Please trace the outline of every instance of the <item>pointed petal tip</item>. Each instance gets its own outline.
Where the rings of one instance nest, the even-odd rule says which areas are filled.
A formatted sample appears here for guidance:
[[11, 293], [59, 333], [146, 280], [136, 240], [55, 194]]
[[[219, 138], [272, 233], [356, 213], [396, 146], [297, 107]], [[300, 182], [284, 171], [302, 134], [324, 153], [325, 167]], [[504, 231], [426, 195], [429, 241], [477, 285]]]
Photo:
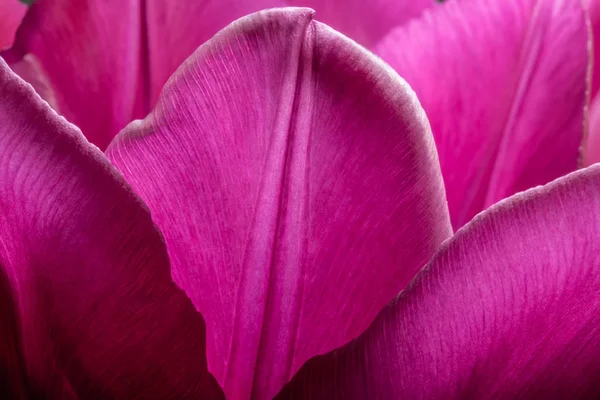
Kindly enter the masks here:
[[[277, 9], [260, 12], [238, 20], [197, 50], [175, 73], [160, 95], [157, 107], [146, 120], [127, 127], [107, 150], [107, 155], [151, 208], [153, 218], [165, 235], [175, 281], [183, 288], [207, 321], [209, 367], [230, 397], [271, 398], [307, 358], [334, 348], [358, 336], [368, 326], [379, 310], [403, 288], [451, 232], [442, 180], [429, 124], [416, 96], [408, 84], [380, 60], [347, 37], [312, 19], [312, 9]], [[329, 320], [331, 324], [317, 324], [317, 320]]]

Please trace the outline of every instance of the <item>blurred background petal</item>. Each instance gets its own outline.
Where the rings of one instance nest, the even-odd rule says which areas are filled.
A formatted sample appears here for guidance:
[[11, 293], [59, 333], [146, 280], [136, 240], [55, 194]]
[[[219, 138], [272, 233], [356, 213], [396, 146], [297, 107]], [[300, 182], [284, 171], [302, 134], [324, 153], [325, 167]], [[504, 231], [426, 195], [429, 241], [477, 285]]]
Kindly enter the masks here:
[[19, 26], [27, 10], [27, 6], [18, 0], [0, 0], [0, 50], [3, 50], [12, 46], [16, 30]]
[[422, 17], [392, 31], [374, 50], [415, 89], [430, 121], [444, 177], [453, 226], [459, 228], [479, 212], [505, 197], [534, 186], [546, 183], [577, 168], [584, 127], [588, 65], [591, 61], [588, 52], [588, 33], [583, 9], [579, 1], [539, 0], [508, 1], [481, 0], [477, 1], [450, 1], [425, 13]]

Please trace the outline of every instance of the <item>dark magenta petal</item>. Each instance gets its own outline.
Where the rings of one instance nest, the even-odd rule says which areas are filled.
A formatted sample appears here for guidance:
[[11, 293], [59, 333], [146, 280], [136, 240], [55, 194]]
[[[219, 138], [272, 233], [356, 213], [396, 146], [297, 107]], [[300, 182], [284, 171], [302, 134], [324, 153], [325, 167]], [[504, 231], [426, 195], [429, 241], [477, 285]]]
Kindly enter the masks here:
[[10, 47], [14, 40], [15, 33], [21, 22], [27, 10], [27, 6], [18, 0], [0, 0], [0, 50], [2, 50]]
[[311, 10], [290, 8], [253, 14], [229, 26], [190, 57], [168, 82], [154, 112], [147, 119], [128, 126], [106, 150], [109, 157], [148, 205], [166, 240], [176, 283], [183, 288], [207, 320], [207, 352], [209, 367], [230, 398], [271, 399], [309, 357], [329, 351], [356, 337], [372, 322], [377, 312], [401, 290], [451, 233], [442, 180], [428, 121], [413, 92], [391, 69], [350, 40], [313, 19]]
[[419, 16], [426, 10], [441, 5], [435, 0], [286, 0], [289, 5], [310, 7], [316, 10], [317, 19], [325, 23], [363, 45], [369, 47], [374, 45], [394, 28], [405, 23], [410, 20]]
[[71, 122], [77, 125], [91, 142], [104, 149], [118, 132], [133, 119], [142, 118], [149, 112], [165, 82], [185, 58], [200, 45], [233, 20], [254, 11], [278, 5], [280, 0], [185, 0], [128, 0], [118, 1], [96, 0], [39, 0], [31, 8], [18, 32], [13, 48], [3, 54], [11, 66], [28, 56], [37, 59], [42, 79], [30, 74], [21, 76], [29, 82], [46, 80], [56, 95], [56, 109]]
[[[60, 117], [0, 60], [0, 220], [0, 297], [3, 301], [1, 315], [3, 343], [0, 347], [0, 366], [8, 363], [10, 372], [17, 376], [20, 364], [32, 398], [56, 399], [125, 398], [167, 399], [178, 398], [224, 398], [214, 378], [207, 371], [205, 351], [205, 324], [184, 293], [172, 283], [166, 247], [146, 208], [100, 151], [86, 141], [80, 131]], [[10, 380], [15, 392], [20, 388], [16, 377]], [[15, 344], [6, 348], [7, 338]]]
[[600, 331], [598, 324], [600, 303], [600, 165], [570, 174], [543, 187], [529, 190], [505, 200], [485, 211], [456, 233], [399, 297], [380, 313], [374, 323], [358, 340], [332, 353], [310, 360], [276, 399], [432, 399], [600, 399]]
[[6, 273], [6, 268], [0, 263], [0, 303], [2, 306], [0, 309], [0, 396], [4, 399], [13, 399], [26, 400], [28, 396], [26, 385], [26, 375], [25, 366], [22, 354], [22, 345], [19, 330], [19, 320], [17, 307], [10, 281]]
[[467, 222], [477, 213], [509, 195], [552, 180], [576, 169], [584, 128], [584, 111], [586, 103], [586, 75], [589, 61], [587, 29], [584, 12], [579, 1], [548, 0], [496, 1], [485, 0], [469, 1], [448, 1], [416, 21], [392, 31], [375, 49], [415, 90], [430, 120], [441, 163], [453, 225], [456, 229]]

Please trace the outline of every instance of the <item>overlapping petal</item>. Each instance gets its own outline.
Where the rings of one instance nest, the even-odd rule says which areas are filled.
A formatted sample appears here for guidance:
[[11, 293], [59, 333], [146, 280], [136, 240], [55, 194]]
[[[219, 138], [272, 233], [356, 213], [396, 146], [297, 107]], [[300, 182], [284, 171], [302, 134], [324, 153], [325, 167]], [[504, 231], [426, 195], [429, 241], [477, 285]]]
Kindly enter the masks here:
[[453, 224], [456, 229], [470, 220], [475, 214], [501, 199], [533, 186], [545, 183], [576, 169], [583, 132], [586, 95], [586, 75], [588, 63], [588, 36], [583, 9], [579, 1], [548, 0], [498, 1], [450, 1], [417, 21], [394, 30], [378, 45], [376, 51], [406, 79], [416, 92], [429, 118], [439, 154]]
[[166, 85], [155, 111], [145, 120], [131, 125], [118, 136], [106, 152], [151, 209], [153, 218], [164, 233], [176, 283], [186, 291], [207, 322], [209, 367], [230, 398], [271, 399], [309, 357], [330, 350], [361, 334], [382, 307], [398, 293], [451, 233], [442, 180], [429, 126], [414, 93], [392, 70], [351, 41], [312, 18], [311, 9], [280, 9], [251, 15], [226, 28], [189, 58]]
[[440, 2], [433, 0], [286, 0], [289, 5], [310, 7], [316, 10], [319, 20], [323, 22], [365, 46], [370, 47], [374, 45], [394, 28], [408, 21], [421, 15], [423, 11], [433, 7], [438, 7]]
[[378, 316], [374, 324], [355, 342], [335, 352], [310, 360], [277, 399], [566, 399], [597, 399], [600, 395], [600, 330], [597, 319], [600, 309], [600, 240], [600, 164], [571, 174], [547, 185], [519, 194], [488, 209], [454, 235], [404, 292]]
[[12, 45], [16, 31], [20, 24], [27, 10], [27, 6], [18, 0], [0, 0], [0, 50], [10, 47]]
[[185, 295], [171, 280], [167, 249], [147, 210], [102, 153], [86, 141], [80, 131], [60, 117], [0, 60], [0, 296], [2, 300], [1, 323], [0, 367], [7, 366], [9, 387], [6, 393], [23, 393], [26, 381], [28, 398], [64, 399], [115, 398], [143, 399], [202, 398], [223, 398], [222, 391], [207, 370], [205, 351], [205, 327], [202, 318]]
[[13, 48], [3, 54], [9, 64], [20, 63], [25, 56], [35, 59], [40, 67], [36, 69], [43, 78], [31, 74], [23, 75], [24, 79], [47, 80], [56, 97], [56, 104], [60, 113], [81, 129], [89, 140], [101, 148], [105, 148], [115, 134], [134, 118], [144, 117], [144, 97], [145, 91], [142, 38], [142, 9], [139, 0], [127, 0], [115, 2], [100, 0], [39, 0], [30, 8], [17, 34]]
[[210, 39], [220, 30], [235, 20], [251, 13], [264, 9], [285, 6], [285, 0], [194, 0], [182, 1], [160, 0], [146, 0], [146, 30], [149, 62], [150, 106], [153, 107], [163, 86], [171, 75], [181, 64], [190, 55], [203, 43]]
[[[38, 0], [32, 7], [18, 32], [14, 47], [2, 55], [12, 64], [17, 63], [27, 56], [35, 58], [40, 66], [37, 70], [54, 91], [59, 112], [80, 128], [91, 142], [104, 149], [118, 132], [133, 119], [144, 117], [151, 109], [164, 83], [186, 57], [205, 41], [230, 22], [248, 13], [280, 4], [278, 0], [234, 0], [218, 1], [198, 0], [182, 1], [160, 0], [134, 0], [116, 1], [94, 0]], [[24, 78], [40, 81], [29, 73]]]

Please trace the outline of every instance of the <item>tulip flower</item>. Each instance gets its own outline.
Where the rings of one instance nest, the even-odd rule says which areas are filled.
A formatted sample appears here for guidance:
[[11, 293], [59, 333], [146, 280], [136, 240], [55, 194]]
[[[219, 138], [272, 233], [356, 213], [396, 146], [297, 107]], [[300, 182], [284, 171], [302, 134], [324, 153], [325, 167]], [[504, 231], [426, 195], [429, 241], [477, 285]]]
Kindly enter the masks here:
[[104, 155], [84, 138], [78, 129], [66, 122], [2, 64], [0, 139], [2, 266], [15, 311], [5, 317], [17, 326], [9, 333], [21, 344], [22, 354], [9, 357], [9, 367], [22, 372], [37, 396], [55, 398], [218, 398], [220, 386], [229, 399], [273, 398], [307, 359], [339, 347], [363, 332], [379, 312], [407, 283], [451, 233], [441, 174], [427, 119], [413, 92], [390, 68], [350, 40], [312, 18], [312, 11], [304, 9], [276, 9], [239, 20], [201, 47], [168, 81], [153, 112], [145, 120], [133, 122], [116, 137]]
[[[291, 8], [263, 11], [238, 20], [197, 49], [168, 80], [147, 118], [129, 123], [102, 152], [0, 60], [0, 283], [2, 344], [0, 389], [10, 396], [59, 399], [98, 398], [282, 399], [497, 398], [596, 398], [600, 393], [600, 343], [596, 321], [600, 283], [599, 247], [600, 166], [593, 166], [508, 198], [481, 213], [453, 236], [443, 179], [427, 114], [409, 85], [387, 65], [353, 41], [314, 19], [312, 10]], [[575, 3], [556, 0], [506, 9], [530, 24], [524, 39], [535, 38], [538, 47], [553, 39], [569, 42], [575, 58], [586, 39], [582, 9]], [[528, 98], [556, 113], [545, 120], [564, 122], [568, 132], [584, 108], [579, 102], [578, 74], [554, 82], [576, 102], [554, 110], [542, 95]], [[579, 69], [538, 52], [526, 63], [543, 83]], [[33, 58], [16, 60], [26, 72], [48, 70], [41, 57], [27, 51]], [[54, 93], [59, 113], [66, 95], [37, 73], [38, 80]], [[538, 122], [537, 115], [518, 102], [525, 122]], [[470, 6], [452, 10], [454, 18], [477, 9]], [[546, 87], [534, 79], [522, 84], [529, 88]], [[125, 89], [116, 85], [108, 105]], [[382, 43], [398, 39], [395, 29]], [[90, 91], [91, 98], [103, 99], [99, 92]]]
[[[53, 106], [70, 121], [79, 126], [91, 142], [105, 149], [115, 135], [132, 119], [143, 118], [154, 107], [162, 87], [174, 71], [194, 50], [235, 19], [262, 9], [291, 5], [294, 1], [280, 0], [235, 0], [203, 1], [132, 0], [113, 2], [98, 0], [37, 0], [23, 22], [13, 48], [2, 55], [11, 64], [19, 64], [17, 72], [30, 82], [32, 75], [45, 94], [49, 86], [54, 91]], [[401, 2], [381, 0], [371, 3], [353, 0], [345, 18], [341, 18], [335, 10], [342, 8], [343, 3], [336, 0], [320, 4], [326, 21], [333, 20], [334, 27], [338, 25], [345, 29], [356, 25], [356, 16], [364, 18], [365, 12], [373, 6], [370, 26], [378, 32], [361, 33], [350, 29], [351, 34], [365, 38], [365, 42], [373, 43], [392, 27], [416, 15], [427, 6], [436, 5], [429, 0], [410, 1], [411, 5]], [[381, 14], [388, 16], [384, 25], [381, 21]], [[16, 0], [2, 0], [20, 6]], [[308, 5], [299, 0], [297, 5]]]
[[[514, 193], [548, 182], [577, 169], [584, 134], [589, 38], [580, 1], [560, 5], [560, 12], [554, 11], [554, 3], [526, 0], [512, 6], [510, 2], [494, 0], [473, 1], [397, 0], [288, 0], [287, 4], [315, 6], [319, 18], [375, 52], [393, 67], [414, 89], [430, 120], [442, 168], [453, 227], [457, 230], [479, 212]], [[88, 139], [104, 150], [116, 134], [131, 120], [144, 117], [154, 105], [162, 87], [177, 66], [195, 49], [230, 21], [249, 12], [286, 3], [278, 0], [231, 0], [224, 2], [189, 1], [184, 3], [160, 0], [111, 3], [97, 0], [39, 0], [31, 9], [20, 30], [14, 47], [3, 55], [15, 71], [31, 83], [56, 110], [81, 128]]]

